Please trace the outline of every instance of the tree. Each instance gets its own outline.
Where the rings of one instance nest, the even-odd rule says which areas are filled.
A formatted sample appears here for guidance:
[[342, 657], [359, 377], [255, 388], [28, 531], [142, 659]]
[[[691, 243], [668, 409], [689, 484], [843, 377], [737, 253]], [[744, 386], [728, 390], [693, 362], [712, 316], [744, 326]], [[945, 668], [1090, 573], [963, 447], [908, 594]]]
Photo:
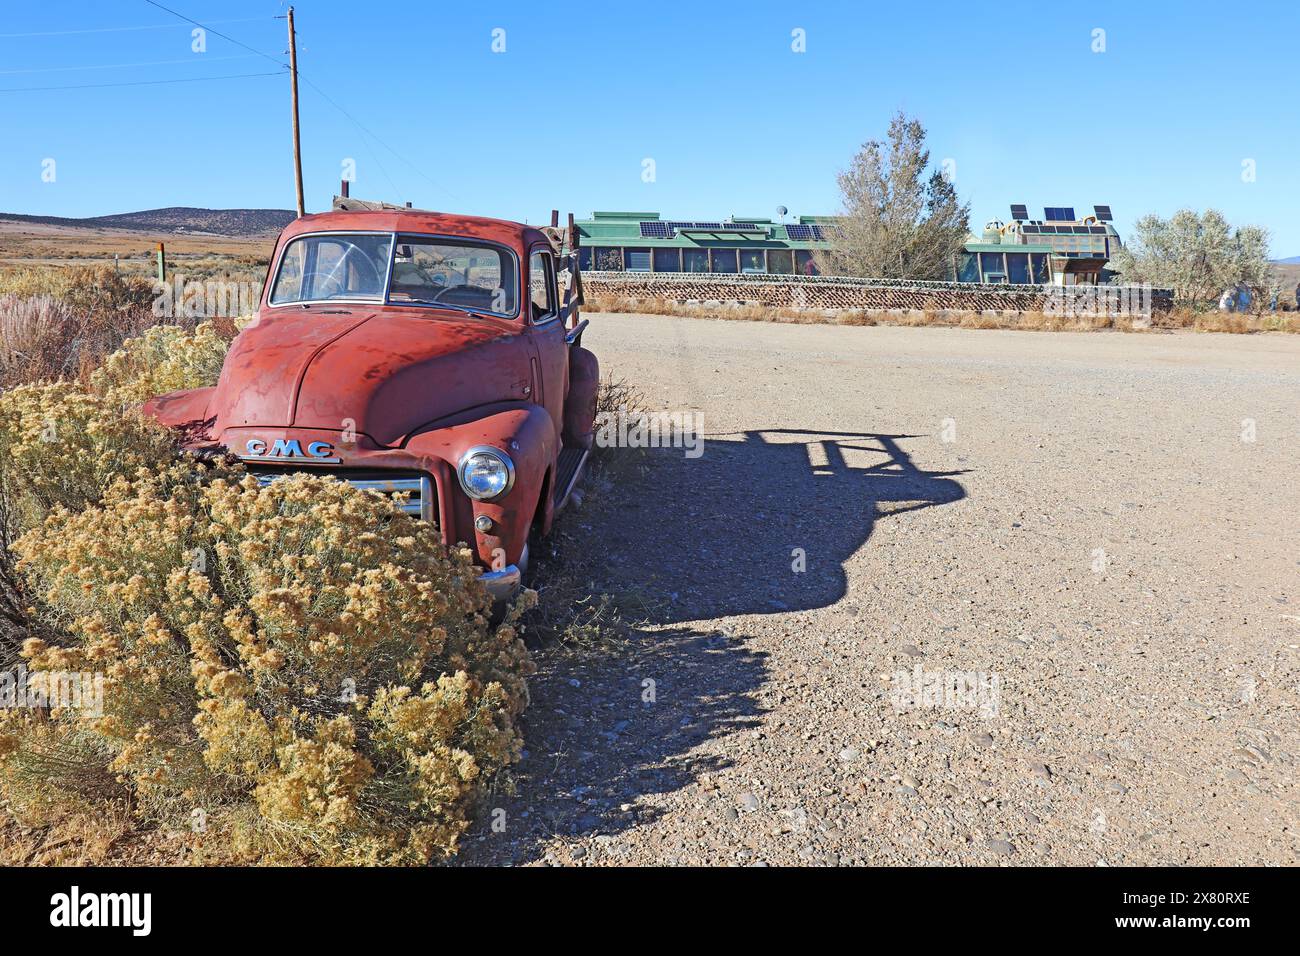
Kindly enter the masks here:
[[816, 255], [819, 267], [827, 274], [922, 280], [946, 279], [951, 276], [953, 255], [962, 248], [969, 230], [969, 204], [960, 203], [950, 180], [937, 170], [926, 176], [931, 154], [924, 146], [926, 133], [920, 122], [900, 112], [891, 120], [886, 141], [868, 140], [838, 178], [843, 208], [841, 219], [827, 228], [832, 247]]
[[1110, 268], [1122, 274], [1124, 283], [1148, 283], [1155, 287], [1173, 289], [1177, 305], [1200, 307], [1216, 302], [1224, 290], [1244, 284], [1251, 289], [1256, 303], [1263, 303], [1271, 280], [1269, 260], [1269, 234], [1265, 228], [1247, 225], [1234, 229], [1220, 212], [1211, 208], [1202, 214], [1184, 208], [1167, 220], [1151, 213], [1138, 220], [1126, 245], [1111, 258]]

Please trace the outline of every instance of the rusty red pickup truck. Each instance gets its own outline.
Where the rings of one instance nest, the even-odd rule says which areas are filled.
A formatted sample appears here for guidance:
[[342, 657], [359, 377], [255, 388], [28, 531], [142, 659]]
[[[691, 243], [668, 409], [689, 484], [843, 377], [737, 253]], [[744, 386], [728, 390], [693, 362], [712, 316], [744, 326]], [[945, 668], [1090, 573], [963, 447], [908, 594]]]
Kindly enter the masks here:
[[297, 218], [279, 236], [255, 319], [234, 340], [216, 385], [151, 398], [145, 412], [182, 433], [182, 445], [199, 454], [233, 453], [264, 483], [300, 470], [331, 475], [377, 493], [400, 496], [401, 508], [436, 524], [446, 545], [470, 545], [487, 591], [500, 603], [518, 592], [532, 536], [545, 534], [569, 498], [591, 451], [599, 378], [597, 358], [583, 347], [576, 230], [538, 227], [493, 219], [445, 214], [341, 198], [330, 212]]

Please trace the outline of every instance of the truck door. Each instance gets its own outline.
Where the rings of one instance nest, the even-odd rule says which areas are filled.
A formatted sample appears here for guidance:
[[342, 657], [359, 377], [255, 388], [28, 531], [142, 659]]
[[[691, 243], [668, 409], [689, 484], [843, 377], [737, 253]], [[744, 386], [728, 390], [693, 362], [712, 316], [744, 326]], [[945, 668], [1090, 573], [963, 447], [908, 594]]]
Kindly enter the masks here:
[[538, 246], [531, 251], [528, 264], [528, 286], [529, 292], [528, 315], [530, 324], [529, 333], [540, 380], [535, 384], [534, 401], [543, 406], [551, 416], [556, 432], [556, 448], [560, 446], [562, 436], [564, 403], [568, 387], [568, 351], [563, 324], [560, 320], [553, 255], [548, 248]]

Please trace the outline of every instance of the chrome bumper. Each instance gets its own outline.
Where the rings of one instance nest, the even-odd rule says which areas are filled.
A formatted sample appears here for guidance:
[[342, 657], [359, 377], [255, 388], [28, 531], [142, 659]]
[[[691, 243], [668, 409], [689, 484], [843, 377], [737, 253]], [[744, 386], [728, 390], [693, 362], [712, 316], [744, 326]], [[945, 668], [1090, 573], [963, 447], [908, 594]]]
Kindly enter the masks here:
[[[428, 475], [409, 477], [374, 479], [346, 478], [341, 479], [360, 490], [367, 491], [390, 497], [400, 494], [405, 496], [398, 506], [403, 512], [426, 521], [434, 522], [436, 515], [436, 498], [432, 480]], [[285, 476], [291, 472], [266, 474], [253, 471], [260, 485], [264, 487]], [[331, 472], [322, 470], [314, 473], [331, 476]]]
[[485, 587], [495, 604], [500, 605], [510, 602], [518, 595], [522, 585], [522, 576], [528, 567], [529, 559], [529, 547], [525, 544], [518, 563], [510, 565], [499, 571], [483, 572], [478, 579]]
[[510, 565], [499, 571], [485, 572], [479, 576], [479, 580], [484, 586], [494, 602], [506, 602], [512, 600], [518, 593], [521, 587], [522, 572], [517, 565]]

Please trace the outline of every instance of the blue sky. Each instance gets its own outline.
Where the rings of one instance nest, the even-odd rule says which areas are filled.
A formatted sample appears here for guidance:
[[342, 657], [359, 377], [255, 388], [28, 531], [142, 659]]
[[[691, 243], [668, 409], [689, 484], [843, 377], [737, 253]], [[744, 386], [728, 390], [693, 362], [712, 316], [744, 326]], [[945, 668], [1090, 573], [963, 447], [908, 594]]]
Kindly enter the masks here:
[[[1142, 213], [1214, 206], [1236, 223], [1258, 223], [1272, 230], [1276, 257], [1300, 255], [1299, 5], [1295, 1], [1094, 3], [798, 2], [690, 3], [454, 4], [300, 0], [296, 5], [302, 75], [318, 87], [301, 89], [307, 209], [325, 209], [348, 158], [356, 161], [355, 196], [409, 201], [420, 207], [542, 221], [553, 206], [583, 216], [595, 209], [658, 210], [671, 219], [773, 214], [779, 204], [796, 214], [830, 213], [838, 207], [835, 176], [863, 140], [882, 135], [892, 112], [902, 108], [928, 128], [933, 160], [953, 159], [958, 190], [972, 205], [973, 224], [1007, 216], [1007, 205], [1113, 205], [1121, 233]], [[293, 207], [287, 77], [263, 76], [196, 82], [1, 93], [0, 211], [85, 217], [162, 206]], [[8, 3], [0, 27], [0, 89], [156, 81], [278, 71], [277, 65], [209, 32], [204, 53], [192, 52], [192, 26], [141, 0]], [[285, 59], [285, 4], [271, 0], [163, 0], [167, 6], [276, 59]], [[791, 50], [795, 29], [804, 30], [806, 53]], [[505, 52], [493, 53], [493, 30], [504, 29]], [[41, 181], [46, 159], [55, 159], [54, 182]], [[654, 160], [654, 182], [642, 180], [645, 159]], [[1097, 29], [1104, 30], [1105, 52], [1093, 52]], [[1254, 181], [1242, 179], [1245, 161], [1253, 161]]]

